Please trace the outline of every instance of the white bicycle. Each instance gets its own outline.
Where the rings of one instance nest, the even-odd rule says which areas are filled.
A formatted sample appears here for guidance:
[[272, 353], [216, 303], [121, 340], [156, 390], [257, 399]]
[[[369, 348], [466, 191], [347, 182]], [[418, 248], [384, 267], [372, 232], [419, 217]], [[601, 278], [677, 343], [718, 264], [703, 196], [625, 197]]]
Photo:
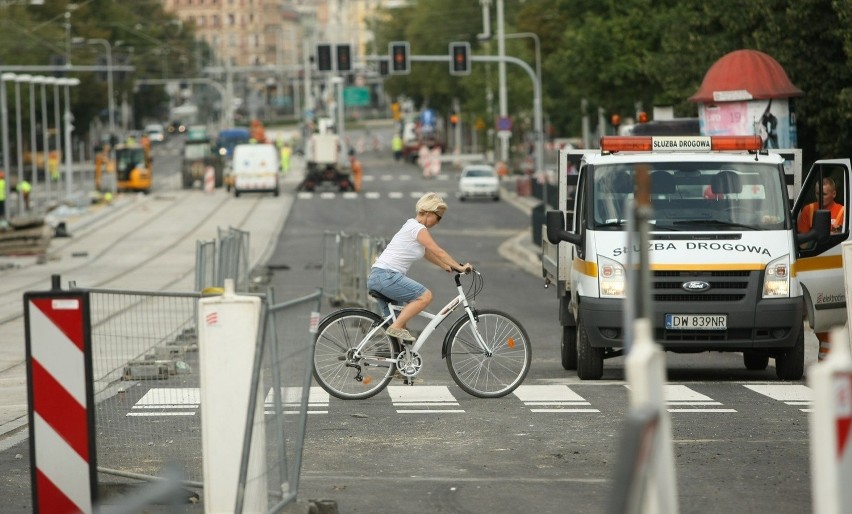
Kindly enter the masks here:
[[[456, 273], [454, 278], [458, 294], [436, 314], [423, 311], [419, 315], [430, 320], [414, 343], [408, 344], [386, 335], [384, 329], [392, 324], [402, 307], [372, 290], [371, 295], [390, 303], [390, 314], [384, 318], [368, 309], [346, 308], [331, 313], [320, 322], [315, 342], [313, 375], [320, 386], [330, 394], [341, 399], [363, 399], [371, 397], [383, 390], [398, 372], [409, 385], [424, 366], [419, 351], [436, 327], [461, 305], [465, 313], [452, 324], [443, 342], [442, 354], [452, 378], [467, 393], [480, 398], [497, 398], [509, 394], [523, 382], [531, 366], [531, 346], [526, 331], [514, 318], [500, 311], [488, 309], [479, 310], [470, 305], [460, 279], [460, 274]], [[481, 291], [483, 284], [482, 274], [474, 270], [469, 288], [472, 300]]]

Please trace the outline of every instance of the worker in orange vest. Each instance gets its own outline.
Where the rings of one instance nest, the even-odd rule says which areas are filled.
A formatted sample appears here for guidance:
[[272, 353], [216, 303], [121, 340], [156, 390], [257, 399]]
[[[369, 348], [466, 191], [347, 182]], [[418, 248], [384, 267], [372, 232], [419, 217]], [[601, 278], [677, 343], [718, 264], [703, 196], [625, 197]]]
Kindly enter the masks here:
[[363, 169], [361, 163], [357, 158], [354, 150], [350, 150], [349, 154], [351, 167], [351, 171], [353, 180], [354, 188], [356, 192], [360, 192], [361, 188]]

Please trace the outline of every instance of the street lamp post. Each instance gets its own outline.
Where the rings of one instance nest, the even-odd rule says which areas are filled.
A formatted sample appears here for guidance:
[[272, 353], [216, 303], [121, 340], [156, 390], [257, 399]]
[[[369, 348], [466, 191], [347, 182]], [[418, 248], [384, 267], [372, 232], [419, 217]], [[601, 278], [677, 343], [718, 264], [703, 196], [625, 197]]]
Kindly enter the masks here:
[[30, 118], [29, 122], [30, 128], [30, 152], [29, 152], [31, 164], [31, 187], [36, 188], [38, 183], [37, 168], [37, 160], [36, 158], [37, 150], [36, 115], [35, 94], [35, 85], [39, 77], [35, 76], [32, 76], [29, 81], [29, 88]]
[[64, 138], [65, 142], [64, 149], [66, 181], [66, 189], [67, 197], [71, 198], [73, 177], [72, 168], [72, 159], [71, 134], [73, 130], [73, 116], [70, 109], [70, 87], [79, 85], [80, 81], [76, 78], [60, 79], [61, 85], [65, 85], [65, 100], [64, 123]]
[[[26, 73], [15, 77], [16, 85], [16, 123], [17, 167], [16, 183], [20, 183], [24, 176], [23, 161], [23, 157], [22, 122], [20, 85], [29, 81], [32, 77]], [[21, 213], [21, 202], [20, 195], [16, 195], [16, 213]]]
[[[0, 123], [2, 126], [2, 141], [3, 169], [4, 173], [11, 175], [10, 170], [9, 139], [9, 127], [8, 110], [6, 88], [6, 81], [10, 81], [15, 80], [15, 74], [11, 73], [3, 73], [0, 77]], [[5, 180], [5, 198], [9, 198], [10, 180]]]
[[42, 152], [45, 174], [45, 191], [49, 199], [52, 193], [50, 170], [49, 147], [48, 123], [47, 114], [46, 86], [49, 77], [41, 76], [37, 78], [36, 83], [40, 85], [41, 105], [41, 117], [43, 148]]
[[[541, 88], [541, 76], [540, 43], [539, 37], [536, 33], [528, 32], [520, 32], [522, 33], [504, 34], [504, 39], [517, 38], [533, 38], [535, 45], [535, 64], [536, 80]], [[543, 143], [543, 134], [536, 134], [536, 139], [537, 153], [536, 151], [537, 160], [536, 164], [538, 169], [536, 169], [536, 173], [544, 173], [543, 188], [543, 196], [542, 200], [546, 207], [548, 202], [547, 191], [548, 178], [546, 172], [542, 168], [543, 157], [540, 157], [544, 150], [540, 147]]]
[[[59, 158], [62, 153], [61, 150], [62, 133], [61, 126], [60, 101], [60, 95], [59, 90], [61, 79], [50, 77], [47, 80], [47, 84], [54, 86], [54, 116], [55, 138], [56, 160], [57, 172], [59, 169], [60, 163]], [[57, 196], [61, 197], [61, 185], [59, 180], [57, 180]]]
[[93, 38], [87, 40], [87, 44], [98, 44], [103, 45], [106, 53], [107, 65], [108, 102], [109, 116], [109, 128], [111, 137], [116, 135], [115, 130], [115, 113], [113, 89], [113, 72], [112, 51], [110, 42], [104, 39]]

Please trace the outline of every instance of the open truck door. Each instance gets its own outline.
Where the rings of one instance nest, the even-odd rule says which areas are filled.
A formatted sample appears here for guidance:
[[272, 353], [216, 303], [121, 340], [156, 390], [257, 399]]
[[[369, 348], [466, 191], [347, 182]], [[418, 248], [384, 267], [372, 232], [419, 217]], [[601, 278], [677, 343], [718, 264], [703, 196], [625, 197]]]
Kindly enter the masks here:
[[[797, 227], [799, 256], [795, 271], [806, 304], [804, 308], [814, 332], [824, 332], [845, 323], [847, 316], [845, 292], [845, 279], [842, 262], [842, 243], [850, 238], [849, 204], [852, 190], [850, 159], [817, 160], [805, 178], [792, 212], [792, 221]], [[821, 235], [816, 223], [810, 221], [816, 206], [823, 211], [823, 225], [828, 217], [830, 226], [827, 230], [823, 227]], [[825, 197], [829, 197], [831, 186], [837, 191], [833, 202], [843, 207], [827, 208]]]

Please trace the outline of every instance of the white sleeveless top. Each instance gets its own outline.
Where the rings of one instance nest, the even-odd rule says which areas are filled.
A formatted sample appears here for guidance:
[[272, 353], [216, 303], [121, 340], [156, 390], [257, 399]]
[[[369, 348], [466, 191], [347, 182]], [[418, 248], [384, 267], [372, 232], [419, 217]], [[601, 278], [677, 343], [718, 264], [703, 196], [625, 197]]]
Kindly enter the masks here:
[[425, 247], [417, 241], [417, 236], [421, 230], [426, 229], [425, 225], [421, 224], [412, 218], [407, 220], [400, 230], [396, 233], [385, 249], [379, 256], [373, 266], [374, 267], [391, 270], [406, 274], [414, 261], [421, 259], [425, 253]]

